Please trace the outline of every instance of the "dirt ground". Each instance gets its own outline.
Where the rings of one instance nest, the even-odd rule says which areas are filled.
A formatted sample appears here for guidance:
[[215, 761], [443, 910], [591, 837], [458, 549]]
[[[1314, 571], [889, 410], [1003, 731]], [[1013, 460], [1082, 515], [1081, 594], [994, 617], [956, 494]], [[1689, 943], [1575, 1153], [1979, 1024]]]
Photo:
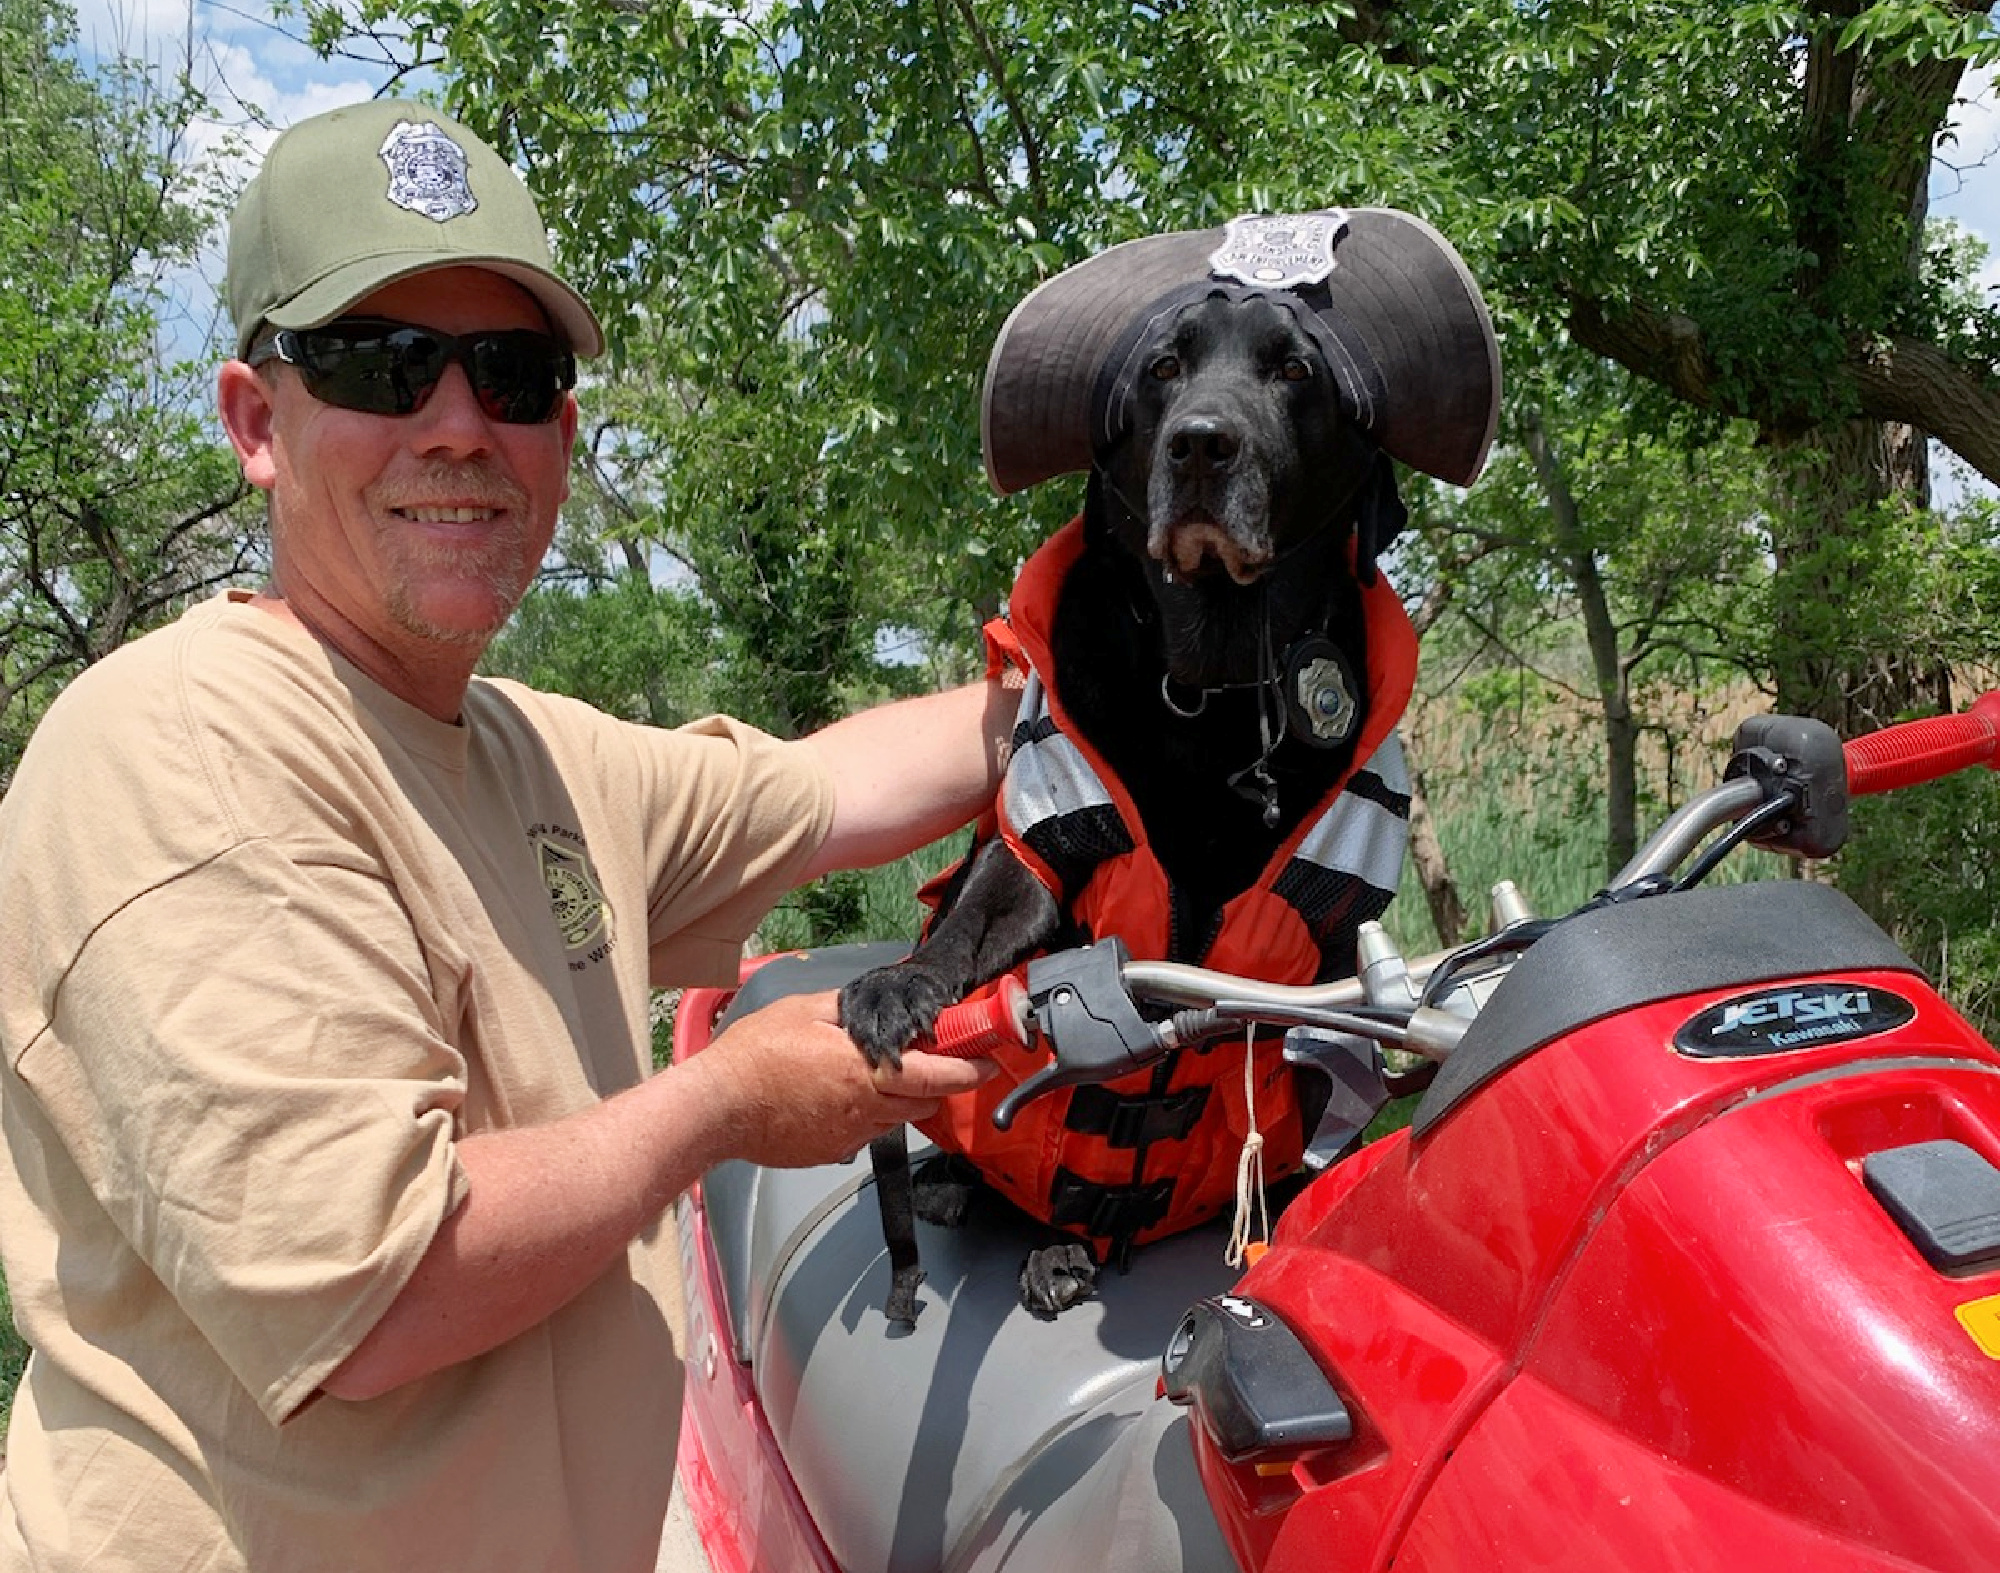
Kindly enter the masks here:
[[677, 1478], [674, 1492], [671, 1500], [656, 1573], [712, 1573], [695, 1533], [692, 1517]]

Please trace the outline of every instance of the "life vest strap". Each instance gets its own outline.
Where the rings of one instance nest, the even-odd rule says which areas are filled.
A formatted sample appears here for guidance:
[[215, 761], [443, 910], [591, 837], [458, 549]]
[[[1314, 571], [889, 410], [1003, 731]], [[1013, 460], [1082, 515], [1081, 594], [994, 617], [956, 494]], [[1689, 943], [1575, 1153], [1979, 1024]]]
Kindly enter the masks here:
[[1108, 1148], [1132, 1149], [1165, 1140], [1184, 1141], [1195, 1126], [1208, 1099], [1209, 1087], [1195, 1086], [1165, 1093], [1121, 1095], [1104, 1086], [1081, 1086], [1074, 1089], [1064, 1124], [1068, 1130], [1101, 1137]]
[[1093, 1237], [1123, 1243], [1165, 1217], [1172, 1202], [1175, 1180], [1171, 1177], [1150, 1183], [1125, 1186], [1110, 1186], [1091, 1181], [1059, 1166], [1050, 1188], [1050, 1222], [1059, 1227], [1073, 1227]]

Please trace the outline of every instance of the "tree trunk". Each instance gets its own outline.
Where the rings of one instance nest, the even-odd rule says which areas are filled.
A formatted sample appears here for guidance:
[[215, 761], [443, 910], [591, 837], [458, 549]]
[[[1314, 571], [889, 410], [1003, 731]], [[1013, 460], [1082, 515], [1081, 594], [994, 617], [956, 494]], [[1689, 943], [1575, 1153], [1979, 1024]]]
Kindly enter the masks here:
[[1467, 912], [1449, 868], [1428, 804], [1422, 770], [1411, 767], [1411, 789], [1409, 853], [1423, 887], [1429, 912], [1441, 947], [1455, 947], [1464, 941], [1468, 924]]
[[1595, 552], [1584, 535], [1574, 494], [1546, 432], [1539, 409], [1528, 409], [1522, 416], [1523, 439], [1548, 505], [1553, 536], [1579, 602], [1601, 710], [1606, 762], [1606, 810], [1605, 839], [1607, 876], [1625, 865], [1636, 850], [1638, 724], [1631, 708], [1626, 666], [1621, 657], [1618, 634]]
[[[1411, 792], [1409, 855], [1417, 872], [1440, 945], [1450, 948], [1463, 942], [1468, 924], [1467, 914], [1430, 813], [1422, 769], [1412, 760], [1410, 766]], [[1440, 570], [1411, 619], [1420, 641], [1449, 603], [1452, 595], [1450, 573]], [[1405, 738], [1406, 753], [1411, 746]]]
[[1930, 506], [1928, 464], [1923, 434], [1910, 427], [1856, 419], [1817, 428], [1795, 441], [1776, 440], [1792, 505], [1773, 525], [1773, 673], [1779, 710], [1824, 720], [1845, 738], [1874, 730], [1911, 711], [1949, 708], [1949, 670], [1924, 650], [1911, 648], [1885, 620], [1885, 611], [1899, 602], [1909, 511]]

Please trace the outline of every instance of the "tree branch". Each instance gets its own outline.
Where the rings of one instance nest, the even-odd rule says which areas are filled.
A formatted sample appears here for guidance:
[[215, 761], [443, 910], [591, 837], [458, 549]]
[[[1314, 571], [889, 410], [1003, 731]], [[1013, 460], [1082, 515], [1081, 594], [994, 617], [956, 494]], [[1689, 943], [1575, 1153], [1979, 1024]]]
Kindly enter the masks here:
[[[1986, 478], [2000, 485], [2000, 394], [1982, 369], [1959, 362], [1933, 343], [1906, 335], [1857, 342], [1831, 373], [1831, 390], [1846, 395], [1851, 415], [1915, 426], [1944, 443]], [[1594, 299], [1572, 299], [1568, 317], [1569, 331], [1580, 345], [1614, 360], [1695, 407], [1753, 421], [1769, 433], [1793, 433], [1819, 425], [1832, 412], [1800, 408], [1755, 385], [1723, 389], [1700, 325], [1689, 317], [1636, 303], [1616, 309]]]
[[1899, 336], [1856, 347], [1842, 367], [1858, 396], [1860, 413], [1875, 419], [1910, 424], [1938, 439], [1990, 481], [2000, 484], [2000, 390], [1930, 342]]

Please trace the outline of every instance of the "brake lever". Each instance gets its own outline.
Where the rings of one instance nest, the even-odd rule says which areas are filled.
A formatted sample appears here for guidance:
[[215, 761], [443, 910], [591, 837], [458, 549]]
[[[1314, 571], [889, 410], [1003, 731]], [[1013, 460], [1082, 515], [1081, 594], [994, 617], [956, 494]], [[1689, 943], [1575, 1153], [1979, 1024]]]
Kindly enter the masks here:
[[1026, 982], [1028, 1016], [1054, 1047], [1054, 1060], [1025, 1079], [1002, 1099], [992, 1116], [995, 1128], [1005, 1131], [1026, 1103], [1066, 1086], [1107, 1081], [1150, 1065], [1165, 1055], [1171, 1045], [1156, 1025], [1143, 1020], [1123, 984], [1122, 971], [1130, 956], [1121, 940], [1111, 936], [1091, 946], [1038, 958], [1029, 964]]

